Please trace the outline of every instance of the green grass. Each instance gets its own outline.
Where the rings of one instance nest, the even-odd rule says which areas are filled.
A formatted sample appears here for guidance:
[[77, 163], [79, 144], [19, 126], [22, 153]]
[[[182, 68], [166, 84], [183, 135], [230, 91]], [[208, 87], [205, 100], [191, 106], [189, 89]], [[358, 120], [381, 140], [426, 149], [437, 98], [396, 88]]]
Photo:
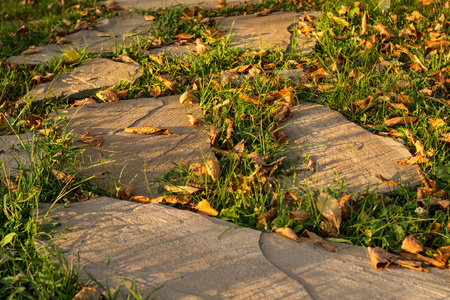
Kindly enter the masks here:
[[[140, 51], [151, 47], [146, 41], [102, 56], [109, 59], [124, 53], [143, 66], [143, 76], [132, 86], [118, 85], [119, 90], [129, 89], [127, 96], [130, 100], [137, 95], [148, 97], [155, 86], [159, 86], [163, 96], [179, 94], [192, 89], [196, 81], [200, 83], [200, 89], [191, 92], [197, 96], [204, 113], [203, 121], [208, 129], [214, 126], [220, 131], [217, 142], [220, 149], [216, 151], [222, 171], [216, 182], [207, 175], [198, 177], [187, 165], [175, 168], [157, 180], [162, 184], [203, 186], [203, 194], [193, 194], [193, 205], [205, 199], [219, 212], [219, 217], [242, 225], [269, 231], [287, 226], [299, 234], [306, 229], [328, 238], [368, 247], [378, 246], [391, 250], [399, 250], [405, 236], [414, 235], [425, 243], [425, 254], [431, 256], [440, 247], [450, 245], [449, 211], [433, 204], [432, 196], [417, 202], [417, 190], [401, 186], [389, 195], [379, 195], [373, 189], [354, 197], [348, 207], [349, 215], [344, 218], [338, 231], [329, 224], [317, 207], [317, 200], [323, 192], [339, 200], [347, 194], [345, 179], [336, 174], [336, 180], [321, 191], [305, 184], [296, 186], [290, 190], [299, 200], [293, 202], [283, 201], [287, 191], [280, 180], [292, 170], [293, 161], [283, 160], [276, 169], [263, 171], [249, 156], [257, 150], [270, 163], [283, 156], [289, 145], [280, 145], [275, 138], [273, 130], [275, 123], [269, 114], [280, 105], [266, 101], [263, 96], [249, 102], [241, 93], [261, 95], [286, 89], [292, 90], [295, 98], [323, 104], [339, 111], [349, 119], [375, 133], [388, 131], [385, 121], [390, 118], [411, 116], [419, 119], [413, 124], [391, 126], [413, 154], [416, 148], [407, 135], [408, 130], [423, 143], [425, 150], [433, 148], [434, 154], [429, 156], [429, 162], [418, 165], [426, 177], [436, 182], [436, 188], [450, 192], [449, 145], [440, 140], [441, 134], [450, 131], [448, 116], [450, 112], [449, 103], [449, 48], [430, 53], [426, 43], [432, 39], [431, 32], [442, 24], [443, 39], [448, 42], [448, 25], [439, 18], [450, 19], [450, 9], [440, 2], [425, 6], [420, 1], [396, 1], [386, 13], [382, 14], [375, 1], [366, 2], [364, 9], [354, 8], [353, 1], [340, 1], [324, 4], [319, 1], [306, 5], [296, 1], [267, 1], [263, 4], [199, 11], [191, 18], [184, 18], [184, 7], [143, 11], [147, 15], [154, 15], [157, 26], [150, 34], [165, 43], [173, 42], [177, 33], [188, 33], [205, 41], [209, 49], [205, 54], [185, 60], [163, 55], [162, 65]], [[56, 223], [52, 220], [40, 221], [34, 213], [41, 202], [64, 203], [92, 193], [106, 196], [110, 193], [88, 185], [77, 168], [80, 149], [57, 141], [58, 137], [49, 136], [36, 139], [35, 148], [26, 150], [38, 163], [22, 167], [17, 176], [1, 175], [16, 184], [13, 189], [2, 180], [0, 187], [2, 198], [0, 254], [2, 252], [0, 297], [13, 299], [30, 298], [70, 298], [81, 289], [77, 270], [69, 267], [55, 250], [39, 251], [40, 241]], [[226, 38], [210, 44], [202, 33], [214, 25], [210, 23], [200, 23], [199, 12], [204, 18], [255, 12], [263, 8], [282, 10], [307, 10], [309, 5], [324, 12], [314, 25], [318, 42], [313, 52], [307, 55], [274, 51], [254, 55], [249, 51], [231, 49]], [[16, 1], [8, 0], [0, 4], [0, 39], [4, 44], [0, 51], [1, 58], [19, 54], [30, 46], [42, 44], [52, 36], [51, 25], [72, 29], [61, 22], [65, 18], [71, 22], [113, 16], [102, 7], [103, 14], [98, 17], [93, 9], [83, 16], [55, 5], [47, 11], [48, 1], [42, 0], [33, 5], [17, 5]], [[31, 131], [25, 120], [32, 113], [44, 118], [57, 108], [67, 107], [68, 102], [44, 101], [38, 106], [15, 110], [14, 103], [35, 86], [31, 79], [37, 73], [63, 73], [62, 60], [55, 60], [47, 65], [32, 68], [2, 65], [0, 76], [0, 106], [6, 120], [1, 129], [1, 135], [13, 130], [20, 133]], [[305, 82], [285, 82], [265, 76], [257, 76], [238, 85], [220, 82], [220, 73], [244, 65], [261, 66], [273, 64], [274, 69], [295, 68], [293, 61], [310, 71]], [[170, 74], [180, 85], [171, 91], [155, 75]], [[423, 38], [399, 37], [399, 33], [411, 25], [424, 34]], [[375, 27], [379, 22], [388, 27], [394, 36], [383, 40]], [[311, 215], [304, 223], [288, 217], [291, 211], [304, 211]], [[411, 99], [404, 103], [409, 112], [391, 106], [399, 94]], [[75, 181], [60, 181], [51, 171], [55, 168], [75, 177]], [[369, 12], [368, 34], [361, 34], [361, 20], [365, 9]], [[322, 67], [332, 75], [326, 78], [312, 78], [311, 73]], [[24, 24], [34, 31], [27, 35], [9, 35]], [[410, 21], [407, 16], [418, 10], [427, 20]], [[431, 125], [430, 119], [443, 118], [444, 125], [436, 128]], [[97, 3], [88, 0], [80, 3], [81, 9], [93, 7]], [[81, 51], [80, 61], [99, 56]], [[356, 103], [370, 96], [374, 98], [366, 107]], [[391, 67], [381, 70], [376, 66], [382, 61], [390, 62]], [[342, 5], [346, 5], [350, 11], [343, 16], [338, 15]], [[261, 218], [274, 208], [277, 212], [272, 218]], [[230, 121], [235, 132], [227, 138]], [[341, 20], [332, 17], [329, 12], [349, 23], [346, 27]], [[66, 0], [66, 8], [79, 2]], [[48, 121], [43, 125], [53, 129], [55, 125]], [[234, 149], [242, 140], [244, 149]], [[424, 94], [423, 89], [430, 89], [431, 94]], [[129, 295], [139, 295], [136, 288]], [[372, 47], [363, 46], [370, 40]], [[438, 199], [444, 201], [448, 194]]]

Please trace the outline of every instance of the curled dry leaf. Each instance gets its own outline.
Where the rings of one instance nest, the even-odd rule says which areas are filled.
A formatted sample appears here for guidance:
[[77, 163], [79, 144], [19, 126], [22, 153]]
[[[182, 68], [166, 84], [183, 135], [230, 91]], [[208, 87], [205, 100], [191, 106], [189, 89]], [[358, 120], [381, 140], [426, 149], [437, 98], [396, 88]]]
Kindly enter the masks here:
[[155, 98], [156, 98], [162, 94], [161, 89], [158, 85], [154, 85], [154, 87], [153, 85], [150, 91], [150, 95], [154, 97]]
[[450, 246], [445, 246], [437, 249], [437, 250], [439, 254], [438, 260], [440, 260], [442, 262], [446, 263], [450, 257]]
[[75, 100], [75, 101], [72, 105], [71, 103], [71, 107], [77, 107], [82, 106], [88, 104], [95, 104], [97, 103], [93, 97], [89, 97], [81, 100]]
[[433, 129], [437, 129], [437, 128], [445, 126], [446, 124], [444, 120], [440, 118], [431, 118], [428, 120], [430, 125]]
[[396, 257], [396, 256], [388, 252], [379, 247], [375, 247], [375, 248], [368, 247], [369, 256], [370, 256], [372, 264], [373, 264], [376, 269], [384, 269], [388, 267]]
[[264, 223], [269, 224], [272, 220], [276, 218], [277, 214], [277, 209], [274, 207], [261, 214], [257, 219], [258, 221], [256, 227], [257, 229], [261, 229], [264, 228]]
[[338, 252], [337, 248], [335, 246], [321, 238], [321, 237], [312, 232], [309, 231], [305, 229], [304, 233], [310, 238], [312, 243], [324, 247], [327, 251], [332, 252]]
[[423, 145], [421, 141], [417, 139], [409, 129], [406, 129], [405, 132], [406, 136], [409, 138], [416, 148], [416, 154], [419, 156], [426, 157], [427, 155], [427, 154]]
[[133, 191], [133, 187], [129, 185], [121, 183], [119, 187], [116, 187], [116, 196], [120, 198], [121, 199], [127, 200], [130, 198]]
[[406, 237], [402, 243], [401, 249], [408, 252], [413, 253], [417, 253], [423, 251], [424, 244], [416, 238], [414, 236], [410, 235], [411, 236]]
[[298, 201], [298, 197], [294, 194], [291, 192], [287, 191], [284, 196], [284, 200], [288, 202], [293, 202]]
[[390, 185], [399, 185], [400, 183], [396, 181], [390, 180], [389, 180], [380, 174], [375, 174], [373, 175], [384, 183]]
[[397, 161], [397, 165], [409, 165], [420, 164], [429, 162], [429, 158], [423, 156], [419, 156], [415, 155], [417, 156], [401, 159], [403, 160]]
[[141, 127], [133, 127], [125, 128], [124, 132], [136, 134], [144, 134], [149, 135], [147, 134], [162, 135], [174, 135], [167, 129], [155, 127], [143, 126]]
[[190, 104], [197, 103], [199, 102], [198, 98], [188, 91], [185, 91], [180, 97], [180, 103], [183, 104]]
[[84, 143], [86, 143], [94, 147], [100, 147], [104, 141], [102, 137], [99, 135], [95, 135], [87, 131], [85, 131], [80, 137], [80, 141]]
[[350, 103], [349, 106], [350, 109], [353, 110], [357, 108], [361, 109], [365, 109], [372, 103], [374, 99], [372, 96], [368, 96], [367, 98], [357, 101]]
[[278, 228], [274, 231], [286, 237], [296, 241], [299, 241], [299, 239], [296, 233], [290, 228]]
[[51, 136], [56, 136], [57, 132], [55, 130], [47, 128], [39, 130], [39, 133], [44, 136], [48, 136], [53, 135]]
[[393, 36], [388, 27], [386, 26], [384, 26], [380, 23], [376, 25], [375, 24], [374, 29], [376, 29], [379, 33], [380, 35], [384, 37], [389, 38]]
[[414, 117], [410, 117], [406, 116], [407, 117], [396, 117], [389, 119], [385, 121], [385, 124], [390, 127], [390, 126], [399, 125], [405, 124], [414, 123], [416, 122], [418, 118]]
[[114, 57], [114, 61], [129, 63], [134, 63], [135, 61], [128, 56], [126, 55], [120, 55], [115, 58]]
[[213, 181], [217, 181], [218, 178], [220, 174], [220, 170], [221, 170], [219, 162], [218, 163], [217, 159], [206, 160], [206, 170], [208, 174], [213, 180]]
[[65, 173], [54, 168], [52, 168], [51, 171], [51, 173], [55, 176], [57, 180], [64, 182], [73, 182], [75, 181], [75, 177], [73, 175], [69, 175]]
[[221, 132], [218, 128], [213, 125], [210, 127], [210, 131], [209, 129], [208, 134], [210, 138], [210, 144], [214, 147], [218, 148], [219, 147], [218, 142], [218, 140], [220, 136]]
[[152, 203], [150, 198], [143, 196], [133, 196], [128, 199], [129, 201], [138, 203], [145, 204]]
[[388, 105], [389, 107], [403, 111], [405, 114], [409, 114], [409, 111], [407, 107], [402, 103], [389, 103]]
[[72, 300], [99, 300], [103, 299], [103, 295], [95, 288], [91, 287], [83, 287], [82, 290], [75, 295]]
[[301, 211], [295, 211], [293, 212], [289, 212], [288, 217], [289, 215], [289, 219], [294, 219], [302, 223], [309, 219], [310, 215], [310, 213]]
[[342, 219], [346, 219], [351, 217], [352, 210], [351, 203], [352, 199], [350, 194], [343, 194], [340, 199], [339, 204], [341, 211], [341, 215]]
[[164, 188], [166, 191], [175, 193], [184, 194], [191, 194], [195, 193], [199, 191], [199, 189], [191, 186], [172, 186], [166, 185]]
[[336, 198], [333, 197], [327, 193], [323, 192], [318, 196], [317, 201], [317, 205], [318, 209], [322, 214], [333, 226], [339, 230], [340, 225], [342, 220], [341, 211], [341, 209], [339, 203]]
[[22, 52], [22, 55], [30, 55], [34, 54], [39, 53], [39, 50], [34, 46], [30, 46], [29, 49], [26, 50]]
[[441, 137], [439, 139], [439, 140], [444, 142], [446, 143], [450, 143], [450, 132], [448, 132], [441, 134]]
[[418, 262], [426, 263], [424, 264], [428, 265], [432, 265], [441, 268], [446, 268], [446, 266], [445, 262], [427, 257], [416, 253], [412, 253], [406, 252], [408, 253], [402, 252], [398, 252], [399, 255], [406, 259]]
[[101, 101], [108, 102], [112, 102], [116, 103], [119, 102], [119, 98], [116, 90], [111, 88], [111, 89], [106, 90], [98, 92], [96, 95]]
[[186, 33], [182, 33], [175, 35], [175, 38], [180, 39], [184, 39], [186, 40], [191, 39], [195, 36], [194, 35]]
[[191, 114], [187, 114], [187, 115], [189, 119], [189, 123], [193, 126], [198, 126], [200, 125], [199, 120], [192, 115]]
[[163, 84], [165, 87], [172, 91], [173, 91], [177, 89], [179, 85], [176, 82], [168, 80], [161, 76], [156, 76]]
[[361, 30], [361, 35], [365, 35], [368, 33], [367, 24], [368, 26], [369, 16], [368, 11], [365, 11], [362, 19]]
[[43, 118], [39, 116], [32, 114], [33, 115], [29, 115], [25, 120], [25, 125], [29, 128], [35, 129], [39, 129], [43, 127], [42, 126]]
[[162, 66], [163, 66], [164, 63], [162, 58], [161, 56], [157, 56], [150, 54], [149, 57], [151, 60], [157, 63]]
[[193, 207], [200, 213], [209, 216], [217, 216], [218, 214], [218, 212], [216, 210], [212, 208], [209, 202], [205, 199], [201, 201], [196, 205]]

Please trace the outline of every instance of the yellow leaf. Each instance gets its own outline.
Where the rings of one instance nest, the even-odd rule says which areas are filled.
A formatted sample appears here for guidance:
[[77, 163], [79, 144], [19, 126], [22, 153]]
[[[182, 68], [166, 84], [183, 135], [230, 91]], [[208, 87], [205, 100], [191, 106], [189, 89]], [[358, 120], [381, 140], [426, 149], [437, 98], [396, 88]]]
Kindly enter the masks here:
[[443, 119], [437, 118], [431, 118], [428, 120], [430, 124], [433, 129], [437, 129], [438, 128], [446, 125], [445, 121]]
[[180, 98], [180, 103], [183, 104], [191, 104], [196, 103], [198, 102], [198, 98], [188, 91], [187, 91], [181, 95]]
[[193, 126], [199, 126], [199, 122], [197, 118], [196, 118], [192, 115], [191, 114], [187, 114], [187, 115], [189, 118], [189, 123]]
[[144, 134], [149, 135], [147, 134], [162, 135], [174, 135], [167, 129], [155, 127], [143, 126], [141, 127], [133, 127], [125, 128], [125, 132], [137, 134]]
[[439, 139], [439, 140], [444, 142], [446, 143], [450, 143], [450, 132], [446, 132], [448, 133], [442, 133], [440, 138]]
[[151, 203], [151, 199], [147, 197], [143, 196], [134, 196], [128, 199], [129, 201], [138, 203], [145, 204]]
[[79, 59], [81, 56], [81, 55], [74, 51], [69, 51], [62, 54], [62, 55], [66, 57], [67, 58], [72, 61], [75, 60]]
[[339, 229], [342, 220], [341, 213], [341, 209], [339, 205], [339, 203], [337, 199], [324, 192], [323, 192], [318, 196], [317, 201], [317, 205], [318, 209], [322, 214], [335, 228]]
[[293, 239], [293, 240], [298, 241], [299, 239], [296, 233], [290, 228], [278, 228], [274, 231], [288, 238]]
[[196, 205], [193, 207], [200, 213], [209, 216], [217, 216], [218, 214], [218, 212], [216, 210], [212, 208], [209, 202], [205, 199], [201, 201]]
[[164, 188], [166, 191], [174, 193], [187, 194], [191, 194], [195, 193], [199, 191], [199, 189], [191, 186], [174, 186], [166, 185]]
[[408, 252], [413, 253], [417, 253], [423, 251], [424, 244], [413, 236], [411, 235], [407, 237], [406, 237], [402, 243], [401, 249]]
[[111, 88], [111, 89], [106, 90], [98, 92], [96, 95], [101, 101], [108, 102], [112, 102], [116, 103], [119, 102], [119, 98], [116, 90]]
[[416, 156], [403, 159], [399, 161], [397, 161], [397, 165], [409, 165], [420, 164], [429, 162], [429, 160], [427, 157], [421, 156], [417, 156], [416, 154]]

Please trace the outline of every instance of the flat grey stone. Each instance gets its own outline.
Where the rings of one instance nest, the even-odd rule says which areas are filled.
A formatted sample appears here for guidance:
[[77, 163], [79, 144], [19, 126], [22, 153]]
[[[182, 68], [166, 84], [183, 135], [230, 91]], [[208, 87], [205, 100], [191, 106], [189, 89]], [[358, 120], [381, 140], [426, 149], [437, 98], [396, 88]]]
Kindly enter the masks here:
[[[217, 18], [217, 23], [222, 33], [227, 34], [231, 40], [231, 47], [236, 48], [264, 49], [268, 48], [280, 48], [284, 51], [290, 49], [292, 34], [288, 31], [288, 27], [298, 21], [304, 14], [290, 11], [291, 12], [279, 12], [268, 14], [267, 16], [257, 17], [254, 15], [245, 15], [233, 17], [229, 17]], [[321, 12], [307, 12], [312, 16], [320, 16]], [[302, 41], [314, 43], [314, 39], [306, 39]], [[300, 51], [302, 46], [297, 42], [297, 47]]]
[[[269, 262], [262, 253], [259, 246], [261, 232], [239, 226], [214, 218], [157, 204], [145, 205], [104, 197], [72, 205], [68, 208], [61, 208], [51, 213], [63, 224], [68, 224], [73, 231], [65, 233], [62, 239], [56, 241], [57, 246], [63, 247], [64, 256], [69, 263], [77, 264], [78, 254], [84, 270], [105, 285], [105, 275], [108, 274], [109, 286], [113, 288], [123, 280], [124, 285], [129, 287], [133, 279], [144, 297], [157, 288], [165, 285], [152, 296], [158, 296], [162, 299], [311, 299], [301, 284], [292, 279]], [[88, 277], [82, 272], [84, 281]], [[105, 267], [110, 258], [109, 268]], [[54, 229], [60, 230], [64, 225]]]
[[142, 67], [137, 64], [123, 63], [101, 58], [96, 58], [82, 62], [72, 70], [62, 74], [51, 82], [42, 83], [33, 88], [29, 93], [24, 96], [23, 100], [18, 101], [17, 105], [21, 106], [30, 101], [32, 105], [37, 105], [44, 99], [60, 99], [62, 98], [72, 100], [86, 97], [101, 88], [113, 86], [120, 82], [128, 83], [132, 83], [142, 75]]
[[145, 20], [143, 16], [136, 13], [122, 11], [116, 16], [110, 19], [104, 19], [95, 25], [93, 30], [82, 30], [66, 36], [72, 43], [64, 45], [51, 44], [43, 46], [37, 48], [40, 52], [30, 55], [20, 55], [8, 58], [8, 62], [12, 63], [32, 65], [37, 65], [48, 62], [54, 57], [59, 58], [67, 51], [85, 49], [89, 52], [94, 53], [109, 52], [128, 46], [141, 40], [146, 41], [147, 37], [146, 35], [153, 23]]
[[385, 300], [410, 299], [450, 299], [450, 273], [446, 270], [431, 267], [431, 272], [427, 273], [402, 268], [390, 267], [385, 270], [376, 270], [371, 263], [367, 250], [362, 247], [339, 243], [333, 243], [338, 249], [338, 253], [327, 251], [321, 247], [310, 243], [307, 239], [297, 242], [288, 239], [282, 236], [272, 233], [263, 233], [261, 237], [261, 249], [267, 259], [284, 272], [304, 286], [313, 299], [381, 299]]
[[[130, 8], [141, 9], [155, 9], [162, 8], [164, 9], [171, 6], [181, 5], [186, 6], [190, 6], [199, 5], [205, 8], [214, 8], [219, 4], [218, 0], [116, 0], [117, 5], [124, 5]], [[243, 3], [244, 1], [232, 0], [227, 0], [227, 4], [236, 4]], [[246, 1], [247, 2], [257, 2], [255, 1]]]
[[[400, 159], [411, 156], [408, 150], [401, 144], [391, 138], [377, 136], [349, 121], [339, 113], [320, 105], [301, 101], [298, 106], [290, 108], [294, 116], [285, 123], [280, 125], [285, 127], [281, 129], [287, 136], [289, 140], [289, 146], [294, 147], [288, 151], [288, 156], [293, 159], [300, 158], [300, 162], [309, 154], [316, 164], [316, 169], [313, 173], [297, 172], [296, 184], [301, 184], [307, 181], [312, 188], [320, 188], [330, 186], [336, 177], [335, 172], [341, 173], [341, 178], [345, 178], [345, 183], [350, 191], [355, 192], [365, 190], [369, 184], [373, 187], [378, 186], [378, 192], [383, 193], [392, 191], [395, 186], [386, 185], [373, 175], [380, 174], [389, 180], [400, 181], [415, 187], [420, 181], [414, 165], [410, 166], [399, 165], [395, 164]], [[291, 175], [290, 180], [294, 181]]]
[[22, 134], [18, 135], [8, 135], [0, 136], [0, 177], [7, 176], [14, 176], [18, 175], [21, 169], [26, 169], [30, 166], [30, 162], [34, 161], [36, 158], [35, 154], [38, 150], [34, 143], [37, 137], [31, 134]]
[[[83, 172], [88, 176], [107, 172], [105, 179], [98, 179], [98, 183], [107, 189], [117, 181], [132, 185], [134, 189], [133, 195], [156, 196], [155, 185], [146, 182], [156, 177], [163, 175], [182, 159], [186, 163], [197, 161], [203, 161], [203, 157], [211, 157], [209, 139], [201, 127], [190, 126], [186, 114], [191, 114], [200, 118], [201, 112], [199, 105], [185, 106], [180, 104], [178, 95], [155, 99], [149, 98], [122, 101], [118, 103], [104, 103], [93, 105], [86, 105], [80, 108], [65, 109], [69, 123], [67, 129], [78, 135], [86, 131], [103, 136], [104, 142], [100, 148], [88, 146], [83, 154], [85, 171]], [[150, 126], [169, 129], [174, 135], [144, 135], [124, 133], [126, 127]], [[99, 166], [88, 167], [102, 160], [106, 160]], [[151, 194], [148, 189], [152, 189]]]

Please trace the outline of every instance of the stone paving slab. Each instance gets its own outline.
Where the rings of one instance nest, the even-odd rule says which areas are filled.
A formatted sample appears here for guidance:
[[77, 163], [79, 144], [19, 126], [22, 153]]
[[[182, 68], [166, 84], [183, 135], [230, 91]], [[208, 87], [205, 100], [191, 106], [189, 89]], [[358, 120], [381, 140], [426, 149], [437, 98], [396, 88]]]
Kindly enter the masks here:
[[[203, 157], [210, 157], [210, 145], [208, 136], [203, 132], [204, 128], [190, 126], [187, 114], [201, 117], [201, 111], [199, 105], [185, 106], [180, 104], [178, 96], [155, 98], [147, 98], [122, 101], [118, 103], [103, 103], [92, 105], [86, 105], [80, 108], [73, 108], [65, 109], [67, 117], [70, 121], [66, 130], [79, 134], [88, 131], [96, 135], [101, 135], [104, 141], [103, 145], [99, 149], [88, 145], [83, 154], [84, 164], [86, 168], [96, 162], [106, 159], [100, 166], [86, 169], [84, 173], [88, 176], [108, 172], [105, 177], [94, 184], [100, 184], [106, 188], [120, 179], [121, 183], [130, 184], [134, 187], [133, 195], [156, 196], [156, 191], [152, 189], [152, 195], [148, 193], [147, 181], [155, 177], [163, 175], [171, 168], [182, 159], [185, 163], [196, 161], [203, 161]], [[123, 132], [126, 127], [149, 126], [169, 129], [174, 135], [140, 135]], [[154, 184], [149, 188], [155, 188]]]
[[[152, 9], [165, 8], [178, 5], [189, 6], [199, 5], [205, 8], [214, 8], [218, 5], [219, 1], [217, 0], [116, 0], [117, 5], [124, 5], [130, 8], [141, 9]], [[242, 3], [245, 1], [231, 0], [226, 1], [229, 5]], [[251, 0], [245, 2], [257, 2]]]
[[[237, 48], [264, 49], [268, 48], [279, 47], [284, 50], [290, 49], [292, 34], [288, 31], [288, 27], [296, 22], [304, 14], [291, 11], [287, 12], [279, 12], [268, 14], [267, 16], [257, 17], [254, 15], [244, 15], [238, 16], [217, 18], [217, 23], [222, 33], [231, 37], [231, 48]], [[306, 54], [311, 51], [315, 44], [315, 39], [304, 39], [299, 42], [304, 43], [309, 42], [308, 46], [304, 49]], [[307, 12], [312, 16], [320, 16], [322, 12]], [[300, 50], [302, 49], [301, 44], [296, 47]]]
[[333, 243], [338, 249], [339, 253], [325, 251], [322, 247], [311, 244], [306, 238], [299, 243], [273, 233], [263, 233], [260, 241], [261, 249], [266, 258], [292, 278], [300, 282], [314, 299], [381, 299], [385, 300], [410, 299], [450, 299], [450, 271], [432, 268], [430, 273], [420, 272], [402, 268], [390, 267], [385, 270], [376, 270], [371, 263], [367, 250], [362, 247], [339, 243]]
[[[61, 208], [52, 213], [63, 224], [68, 224], [74, 231], [65, 233], [64, 238], [56, 242], [63, 250], [64, 255], [69, 263], [77, 263], [77, 253], [84, 270], [104, 284], [107, 270], [109, 285], [114, 287], [124, 279], [128, 287], [134, 278], [144, 297], [161, 285], [165, 285], [153, 295], [166, 299], [311, 299], [301, 284], [287, 276], [265, 258], [259, 247], [260, 232], [188, 211], [184, 211], [157, 204], [143, 205], [104, 197], [76, 204], [66, 209]], [[111, 258], [108, 270], [105, 267]]]
[[374, 174], [380, 174], [390, 180], [400, 181], [413, 186], [418, 185], [420, 180], [416, 171], [417, 166], [396, 165], [397, 160], [411, 156], [408, 150], [401, 144], [391, 138], [377, 136], [349, 121], [338, 112], [327, 108], [325, 106], [301, 101], [298, 106], [290, 108], [294, 116], [285, 123], [280, 125], [285, 127], [281, 129], [287, 136], [289, 140], [289, 146], [296, 147], [287, 152], [291, 159], [300, 158], [299, 162], [309, 154], [316, 164], [316, 169], [314, 173], [298, 172], [295, 183], [300, 184], [306, 181], [314, 188], [329, 186], [336, 177], [335, 172], [341, 172], [341, 178], [344, 177], [349, 190], [355, 192], [364, 190], [369, 184], [373, 187], [377, 186], [380, 193], [391, 192], [395, 186], [381, 184], [380, 180], [374, 177]]
[[18, 101], [17, 106], [21, 106], [30, 101], [32, 105], [37, 105], [44, 99], [58, 99], [62, 98], [72, 100], [83, 98], [89, 96], [94, 92], [100, 89], [113, 86], [120, 82], [127, 83], [132, 83], [142, 75], [142, 67], [137, 64], [123, 63], [101, 58], [95, 58], [83, 62], [70, 71], [61, 74], [51, 82], [42, 83], [36, 86], [28, 93], [24, 96], [23, 100]]
[[37, 137], [31, 134], [21, 134], [19, 135], [6, 135], [0, 136], [0, 177], [7, 176], [14, 176], [18, 175], [18, 171], [22, 168], [26, 168], [30, 165], [30, 161], [36, 157], [32, 154], [39, 150], [34, 146], [34, 141]]
[[143, 16], [136, 13], [122, 11], [116, 16], [109, 19], [104, 19], [95, 25], [93, 30], [82, 30], [66, 36], [72, 43], [64, 45], [51, 44], [38, 47], [39, 52], [31, 55], [20, 55], [7, 58], [10, 63], [33, 65], [37, 65], [48, 62], [54, 57], [59, 58], [66, 52], [72, 50], [78, 50], [85, 49], [91, 53], [111, 52], [116, 49], [135, 43], [139, 40], [147, 40], [146, 34], [152, 25], [152, 22], [145, 20]]

